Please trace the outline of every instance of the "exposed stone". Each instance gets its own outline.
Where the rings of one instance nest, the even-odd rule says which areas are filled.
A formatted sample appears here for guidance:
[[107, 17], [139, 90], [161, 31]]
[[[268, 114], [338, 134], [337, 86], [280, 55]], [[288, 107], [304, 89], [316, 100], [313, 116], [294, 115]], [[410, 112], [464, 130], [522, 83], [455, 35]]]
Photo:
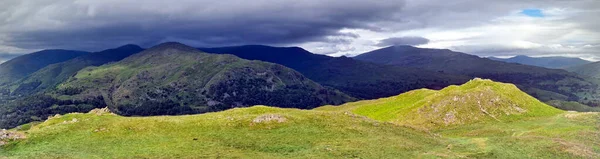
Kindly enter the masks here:
[[59, 114], [55, 114], [54, 116], [50, 116], [49, 115], [48, 120], [53, 119], [61, 118], [62, 116]]
[[280, 115], [274, 114], [266, 114], [268, 115], [263, 115], [255, 118], [252, 122], [255, 123], [274, 122], [273, 121], [280, 123], [286, 122], [287, 120], [286, 118]]
[[110, 114], [110, 115], [114, 114], [106, 107], [104, 108], [98, 109], [94, 109], [89, 112], [89, 114], [94, 114], [99, 116], [102, 115]]
[[79, 120], [76, 118], [74, 118], [70, 121], [63, 121], [63, 124], [68, 124], [77, 123]]
[[456, 122], [456, 116], [454, 111], [453, 111], [446, 113], [444, 118], [443, 119], [445, 124], [448, 125], [453, 123]]
[[95, 129], [94, 132], [104, 132], [108, 130], [105, 128], [98, 128], [100, 129]]
[[5, 129], [1, 129], [3, 130], [0, 130], [0, 146], [4, 145], [11, 141], [27, 138], [23, 134], [13, 131], [9, 131]]

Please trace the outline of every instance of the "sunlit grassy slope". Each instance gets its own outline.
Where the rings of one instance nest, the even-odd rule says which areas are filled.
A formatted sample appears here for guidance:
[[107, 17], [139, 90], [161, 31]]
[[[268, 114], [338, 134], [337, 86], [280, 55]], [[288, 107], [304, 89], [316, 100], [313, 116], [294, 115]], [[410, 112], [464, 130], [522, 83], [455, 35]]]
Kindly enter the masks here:
[[[326, 157], [371, 158], [427, 156], [426, 152], [431, 150], [444, 151], [445, 141], [433, 137], [426, 133], [399, 126], [379, 122], [339, 112], [326, 112], [257, 106], [249, 108], [234, 109], [222, 112], [188, 116], [140, 117], [123, 117], [114, 115], [72, 114], [50, 120], [34, 127], [28, 131], [28, 139], [8, 146], [0, 154], [11, 157], [54, 158], [124, 158], [133, 157], [144, 158], [148, 157], [157, 158], [215, 158], [219, 157], [264, 158], [297, 158]], [[284, 123], [276, 121], [259, 123], [252, 120], [266, 114], [274, 114], [285, 119]]]
[[436, 128], [482, 122], [505, 122], [518, 120], [530, 117], [552, 116], [562, 112], [562, 111], [547, 105], [521, 91], [515, 86], [511, 84], [502, 83], [481, 79], [474, 79], [460, 86], [450, 86], [439, 91], [424, 89], [416, 90], [405, 93], [398, 96], [374, 100], [361, 101], [347, 104], [337, 107], [329, 106], [318, 108], [320, 110], [345, 110], [377, 120], [390, 122], [405, 125], [427, 128]]
[[[514, 89], [512, 85], [483, 80], [475, 80], [461, 86], [454, 86], [440, 91], [418, 90], [390, 98], [352, 103], [337, 107], [326, 106], [313, 110], [286, 109], [261, 106], [231, 109], [226, 111], [199, 115], [147, 117], [123, 117], [107, 113], [70, 114], [52, 118], [21, 132], [27, 134], [27, 139], [12, 142], [0, 149], [0, 158], [241, 158], [596, 158], [600, 157], [600, 113], [588, 113], [564, 112], [534, 100]], [[444, 118], [449, 116], [448, 112], [455, 112], [453, 122], [445, 123]], [[484, 107], [487, 113], [479, 114]], [[460, 104], [463, 97], [466, 103]], [[493, 99], [492, 104], [485, 104]]]

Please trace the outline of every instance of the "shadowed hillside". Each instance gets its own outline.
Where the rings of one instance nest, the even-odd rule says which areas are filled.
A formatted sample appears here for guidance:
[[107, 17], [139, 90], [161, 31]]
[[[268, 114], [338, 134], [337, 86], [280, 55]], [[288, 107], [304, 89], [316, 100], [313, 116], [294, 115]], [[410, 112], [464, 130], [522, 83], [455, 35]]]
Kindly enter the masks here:
[[66, 50], [45, 50], [36, 52], [21, 56], [15, 58], [4, 63], [0, 64], [0, 86], [5, 85], [20, 79], [34, 72], [51, 64], [57, 63], [69, 60], [79, 56], [87, 54], [87, 52], [76, 51]]
[[595, 63], [591, 63], [583, 65], [576, 66], [568, 68], [566, 69], [568, 70], [575, 73], [595, 78], [600, 79], [600, 62], [593, 62]]
[[86, 67], [93, 66], [99, 66], [111, 62], [119, 61], [120, 60], [143, 50], [141, 47], [134, 45], [127, 45], [116, 48], [105, 50], [100, 52], [92, 53], [77, 57], [67, 61], [50, 65], [39, 70], [11, 85], [14, 90], [11, 94], [16, 95], [27, 95], [39, 92], [49, 88], [53, 88], [57, 85], [65, 81], [69, 78], [74, 75], [80, 70]]
[[128, 57], [116, 63], [95, 67], [85, 68], [51, 91], [26, 97], [7, 104], [0, 111], [0, 127], [12, 127], [32, 121], [40, 120], [50, 115], [74, 112], [85, 112], [95, 108], [108, 106], [112, 110], [121, 115], [132, 116], [165, 115], [190, 114], [210, 112], [261, 104], [281, 107], [298, 108], [306, 109], [328, 104], [341, 104], [355, 99], [341, 92], [321, 86], [293, 70], [280, 65], [265, 62], [245, 60], [231, 55], [219, 55], [202, 53], [196, 49], [177, 43], [165, 43]]
[[335, 88], [354, 97], [365, 99], [371, 99], [385, 97], [399, 94], [408, 91], [421, 88], [440, 89], [452, 84], [458, 84], [466, 82], [469, 78], [464, 76], [450, 75], [437, 72], [410, 68], [389, 66], [359, 61], [346, 57], [333, 57], [322, 55], [314, 54], [298, 47], [275, 47], [256, 45], [249, 45], [245, 46], [240, 46], [216, 48], [198, 48], [209, 53], [228, 54], [232, 54], [245, 59], [266, 61], [280, 64], [291, 68], [300, 72], [307, 77], [323, 85]]

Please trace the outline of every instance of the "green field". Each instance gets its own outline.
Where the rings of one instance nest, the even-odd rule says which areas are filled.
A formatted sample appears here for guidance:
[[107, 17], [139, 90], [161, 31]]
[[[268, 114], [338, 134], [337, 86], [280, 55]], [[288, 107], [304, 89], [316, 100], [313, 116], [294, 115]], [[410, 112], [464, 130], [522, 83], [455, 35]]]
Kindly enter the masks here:
[[520, 94], [517, 88], [512, 85], [482, 80], [475, 80], [461, 86], [453, 86], [440, 91], [426, 90], [413, 91], [394, 97], [351, 103], [340, 106], [326, 106], [311, 110], [287, 109], [262, 106], [232, 109], [225, 111], [198, 115], [143, 117], [124, 117], [100, 111], [83, 114], [70, 114], [55, 117], [31, 127], [25, 126], [16, 132], [25, 134], [27, 138], [11, 142], [0, 149], [0, 157], [13, 158], [600, 158], [600, 113], [565, 112], [544, 104], [527, 95]]

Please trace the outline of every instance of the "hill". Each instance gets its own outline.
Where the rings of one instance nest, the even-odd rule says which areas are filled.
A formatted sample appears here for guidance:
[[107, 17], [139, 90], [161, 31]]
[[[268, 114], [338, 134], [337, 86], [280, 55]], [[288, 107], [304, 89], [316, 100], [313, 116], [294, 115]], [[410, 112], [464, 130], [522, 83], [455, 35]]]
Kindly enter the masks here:
[[239, 46], [215, 48], [200, 48], [198, 49], [208, 53], [227, 54], [231, 54], [245, 59], [266, 61], [283, 65], [291, 68], [301, 73], [312, 80], [317, 82], [323, 85], [335, 88], [351, 96], [363, 99], [372, 99], [390, 96], [415, 89], [424, 88], [439, 89], [452, 84], [458, 84], [466, 82], [470, 79], [464, 76], [450, 75], [432, 71], [426, 71], [417, 69], [400, 67], [389, 66], [359, 61], [346, 57], [333, 57], [315, 54], [298, 47], [274, 47], [258, 45], [249, 45], [245, 46]]
[[79, 56], [87, 54], [87, 52], [67, 50], [45, 50], [36, 52], [20, 56], [13, 59], [0, 64], [0, 86], [5, 85], [20, 79], [34, 72], [51, 64], [62, 62], [72, 59]]
[[[441, 91], [419, 90], [388, 98], [351, 103], [341, 106], [326, 106], [311, 110], [288, 109], [260, 106], [230, 109], [225, 111], [198, 115], [143, 117], [124, 117], [113, 114], [104, 109], [53, 117], [44, 122], [25, 125], [8, 133], [17, 136], [22, 133], [26, 138], [9, 141], [0, 148], [0, 157], [15, 158], [202, 158], [595, 158], [600, 157], [600, 114], [564, 112], [544, 104], [521, 92], [513, 85], [493, 82], [488, 80], [474, 80], [461, 86], [452, 86]], [[455, 116], [457, 122], [446, 127], [444, 123], [433, 129], [425, 129], [415, 120], [405, 122], [394, 118], [424, 119], [428, 122], [441, 119], [436, 114], [446, 114], [459, 111]], [[423, 110], [416, 114], [404, 114], [405, 110], [413, 109], [414, 105]], [[475, 115], [463, 114], [462, 110], [476, 110]], [[448, 103], [449, 107], [440, 105], [437, 110], [430, 105]], [[460, 97], [457, 104], [452, 104], [455, 95]], [[404, 115], [387, 118], [385, 114]], [[488, 102], [496, 97], [500, 99], [492, 104]], [[480, 108], [486, 108], [487, 113], [481, 114]], [[460, 98], [470, 99], [470, 100], [463, 104]], [[482, 107], [475, 103], [480, 100]]]
[[501, 58], [489, 57], [489, 59], [511, 63], [517, 63], [527, 65], [542, 67], [554, 69], [565, 69], [571, 67], [587, 64], [592, 62], [590, 61], [584, 60], [580, 58], [560, 57], [561, 56], [549, 57], [531, 57], [523, 55], [513, 57], [509, 58]]
[[371, 62], [390, 65], [416, 68], [453, 74], [484, 78], [502, 82], [513, 83], [526, 92], [543, 101], [557, 100], [568, 101], [575, 101], [592, 106], [600, 106], [599, 81], [562, 70], [556, 69], [549, 69], [540, 67], [496, 61], [445, 49], [426, 49], [407, 46], [393, 46], [358, 55], [355, 59]]
[[360, 115], [366, 116], [373, 119], [417, 127], [434, 128], [471, 124], [479, 122], [502, 122], [518, 120], [526, 117], [549, 116], [555, 115], [562, 112], [562, 111], [547, 105], [532, 97], [518, 89], [515, 85], [495, 82], [489, 80], [475, 79], [459, 86], [450, 86], [439, 91], [424, 89], [416, 90], [405, 93], [398, 96], [369, 101], [363, 101], [345, 104], [333, 110], [344, 109]]
[[568, 68], [566, 69], [569, 71], [574, 72], [581, 75], [595, 78], [600, 79], [600, 62], [593, 62], [595, 63], [590, 63], [588, 64], [576, 66]]
[[128, 57], [118, 62], [98, 67], [89, 67], [82, 70], [51, 91], [31, 96], [9, 103], [0, 110], [0, 127], [12, 127], [28, 122], [43, 119], [49, 115], [73, 112], [84, 112], [95, 108], [107, 106], [117, 114], [128, 116], [170, 115], [203, 113], [261, 104], [305, 109], [327, 104], [340, 104], [354, 99], [338, 91], [326, 88], [312, 81], [295, 71], [280, 65], [265, 62], [245, 60], [231, 55], [218, 55], [202, 53], [196, 49], [177, 43], [165, 43]]
[[67, 61], [49, 65], [14, 83], [10, 87], [14, 88], [14, 91], [10, 94], [22, 96], [42, 91], [48, 88], [53, 88], [57, 85], [65, 81], [69, 78], [74, 75], [80, 70], [86, 67], [93, 66], [99, 66], [104, 64], [121, 60], [136, 53], [143, 51], [141, 47], [134, 45], [125, 45], [120, 47], [83, 55]]

